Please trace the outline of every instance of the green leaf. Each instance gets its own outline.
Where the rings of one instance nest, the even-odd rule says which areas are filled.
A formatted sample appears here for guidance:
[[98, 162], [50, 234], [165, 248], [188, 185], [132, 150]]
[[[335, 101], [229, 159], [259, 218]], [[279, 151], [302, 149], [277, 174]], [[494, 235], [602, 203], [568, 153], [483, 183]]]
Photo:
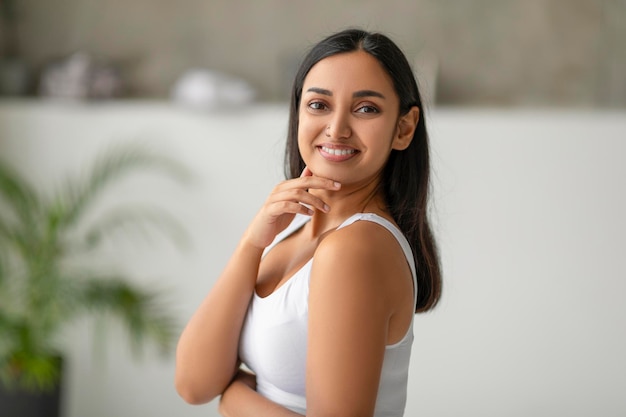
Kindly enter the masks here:
[[85, 283], [84, 290], [84, 300], [88, 308], [96, 313], [111, 313], [119, 319], [128, 332], [135, 352], [139, 353], [147, 341], [153, 341], [164, 352], [169, 352], [173, 347], [173, 343], [178, 330], [177, 322], [170, 315], [165, 313], [166, 309], [162, 301], [166, 292], [150, 291], [144, 290], [130, 284], [124, 279], [120, 277], [111, 277], [107, 279], [94, 279]]
[[133, 232], [137, 232], [147, 239], [153, 230], [161, 232], [165, 236], [170, 238], [178, 247], [189, 247], [189, 237], [185, 230], [175, 218], [165, 211], [154, 207], [125, 207], [111, 210], [90, 226], [89, 230], [85, 233], [84, 248], [91, 249], [100, 245], [105, 238], [112, 238], [122, 232], [127, 232], [126, 236]]
[[67, 182], [62, 190], [54, 199], [52, 221], [60, 223], [63, 227], [75, 224], [85, 212], [87, 207], [102, 193], [104, 189], [116, 181], [139, 169], [151, 169], [166, 175], [175, 180], [183, 182], [187, 181], [191, 178], [189, 173], [182, 165], [171, 159], [141, 148], [127, 146], [122, 148], [118, 147], [112, 148], [95, 162], [93, 169], [84, 177]]
[[7, 163], [0, 161], [0, 214], [2, 214], [0, 221], [0, 239], [15, 231], [15, 225], [22, 226], [24, 231], [31, 230], [37, 223], [36, 219], [41, 207], [41, 201], [35, 189], [24, 179]]
[[[174, 315], [165, 301], [167, 292], [140, 288], [121, 272], [104, 271], [85, 264], [89, 258], [77, 259], [109, 237], [124, 238], [134, 235], [148, 236], [154, 229], [181, 246], [187, 243], [187, 235], [175, 218], [159, 208], [124, 206], [107, 210], [90, 220], [84, 215], [104, 190], [135, 171], [149, 169], [179, 181], [186, 181], [191, 177], [184, 167], [173, 160], [136, 146], [113, 148], [98, 158], [88, 175], [69, 178], [52, 195], [34, 188], [15, 170], [0, 161], [0, 378], [3, 382], [42, 388], [55, 383], [54, 353], [57, 349], [57, 338], [64, 327], [83, 316], [116, 317], [128, 331], [130, 343], [137, 353], [150, 342], [165, 352], [171, 352], [178, 330]], [[75, 228], [84, 219], [90, 221]]]
[[43, 355], [40, 353], [35, 353], [22, 351], [18, 351], [9, 356], [4, 358], [0, 358], [0, 380], [4, 386], [10, 389], [15, 389], [17, 388], [32, 392], [49, 391], [55, 388], [60, 381], [62, 362], [60, 356], [52, 354]]

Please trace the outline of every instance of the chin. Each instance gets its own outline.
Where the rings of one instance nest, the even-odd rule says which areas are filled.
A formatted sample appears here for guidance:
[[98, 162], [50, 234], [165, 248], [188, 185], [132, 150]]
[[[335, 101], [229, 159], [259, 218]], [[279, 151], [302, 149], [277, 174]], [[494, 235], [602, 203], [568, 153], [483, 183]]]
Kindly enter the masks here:
[[343, 176], [339, 173], [337, 169], [327, 168], [329, 167], [324, 167], [316, 168], [309, 166], [309, 170], [310, 169], [314, 176], [316, 176], [328, 179], [335, 181], [341, 182]]

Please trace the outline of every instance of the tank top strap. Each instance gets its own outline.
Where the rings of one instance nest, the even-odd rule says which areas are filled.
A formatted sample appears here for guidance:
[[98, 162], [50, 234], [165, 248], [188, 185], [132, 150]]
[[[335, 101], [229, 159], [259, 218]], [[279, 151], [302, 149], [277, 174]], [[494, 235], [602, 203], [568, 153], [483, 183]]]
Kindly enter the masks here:
[[408, 241], [400, 229], [394, 224], [385, 218], [375, 213], [356, 213], [344, 221], [338, 228], [339, 229], [347, 226], [357, 221], [362, 220], [373, 222], [382, 226], [392, 233], [400, 245], [406, 258], [412, 273], [414, 293], [414, 305], [417, 300], [417, 282], [416, 267], [412, 250]]

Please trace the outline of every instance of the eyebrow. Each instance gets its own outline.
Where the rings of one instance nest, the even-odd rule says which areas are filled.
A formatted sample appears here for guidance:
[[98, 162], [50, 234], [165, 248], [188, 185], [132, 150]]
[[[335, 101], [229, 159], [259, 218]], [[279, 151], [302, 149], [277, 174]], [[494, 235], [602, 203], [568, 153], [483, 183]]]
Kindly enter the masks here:
[[[372, 90], [361, 90], [353, 93], [353, 98], [376, 97], [380, 98], [385, 99], [385, 97], [382, 93]], [[325, 89], [316, 87], [312, 87], [307, 90], [307, 92], [311, 92], [329, 96], [333, 96], [332, 91]]]
[[381, 93], [376, 91], [370, 90], [360, 90], [362, 91], [358, 91], [353, 94], [353, 98], [374, 97], [378, 97], [384, 99], [385, 99], [385, 96]]

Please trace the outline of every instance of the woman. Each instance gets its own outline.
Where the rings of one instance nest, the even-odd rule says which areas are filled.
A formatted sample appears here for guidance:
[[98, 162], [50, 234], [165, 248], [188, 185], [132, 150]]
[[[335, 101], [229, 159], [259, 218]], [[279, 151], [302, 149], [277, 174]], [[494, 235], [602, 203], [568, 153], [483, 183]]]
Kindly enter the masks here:
[[[293, 85], [286, 155], [287, 180], [277, 186], [248, 227], [224, 271], [181, 335], [177, 352], [176, 386], [181, 396], [190, 403], [205, 403], [221, 395], [220, 412], [228, 416], [402, 416], [404, 411], [414, 312], [430, 310], [439, 300], [441, 281], [437, 252], [427, 218], [427, 201], [429, 185], [429, 154], [425, 122], [417, 85], [407, 60], [395, 44], [384, 35], [348, 29], [328, 37], [313, 47], [304, 60]], [[254, 373], [240, 370], [241, 361]]]

